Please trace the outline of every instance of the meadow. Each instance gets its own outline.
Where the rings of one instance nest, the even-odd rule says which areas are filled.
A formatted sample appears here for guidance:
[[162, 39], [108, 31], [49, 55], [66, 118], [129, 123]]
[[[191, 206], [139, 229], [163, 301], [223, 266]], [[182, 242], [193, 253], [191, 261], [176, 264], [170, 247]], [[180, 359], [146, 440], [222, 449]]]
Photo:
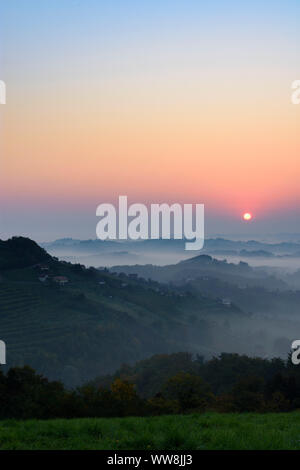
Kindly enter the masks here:
[[154, 417], [104, 418], [70, 419], [61, 419], [44, 421], [32, 420], [22, 421], [10, 420], [0, 421], [0, 450], [9, 450], [126, 450], [287, 450], [300, 450], [300, 411], [290, 413], [262, 414], [251, 413], [239, 414], [226, 414], [210, 413], [186, 415], [175, 415]]

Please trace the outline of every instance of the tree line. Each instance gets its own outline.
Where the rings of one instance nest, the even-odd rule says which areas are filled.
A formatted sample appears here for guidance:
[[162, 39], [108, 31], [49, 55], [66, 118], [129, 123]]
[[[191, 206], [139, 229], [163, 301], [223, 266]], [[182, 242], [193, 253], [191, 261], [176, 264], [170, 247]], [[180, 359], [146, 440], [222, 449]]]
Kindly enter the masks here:
[[101, 417], [146, 416], [166, 414], [199, 413], [206, 411], [229, 412], [286, 412], [300, 408], [300, 369], [291, 363], [290, 357], [285, 361], [279, 358], [270, 359], [254, 358], [236, 354], [222, 354], [207, 361], [197, 355], [196, 359], [189, 353], [155, 355], [149, 359], [139, 362], [133, 366], [123, 365], [114, 375], [102, 377], [75, 389], [69, 390], [60, 381], [50, 381], [28, 366], [11, 368], [5, 375], [0, 369], [0, 419], [33, 419]]

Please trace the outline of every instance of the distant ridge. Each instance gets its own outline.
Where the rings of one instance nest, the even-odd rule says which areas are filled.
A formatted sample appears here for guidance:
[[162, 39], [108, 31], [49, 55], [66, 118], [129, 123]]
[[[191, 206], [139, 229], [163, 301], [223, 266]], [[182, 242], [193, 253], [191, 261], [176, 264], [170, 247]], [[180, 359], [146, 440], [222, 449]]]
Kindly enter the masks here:
[[[186, 240], [163, 239], [151, 240], [140, 240], [136, 241], [126, 240], [110, 240], [104, 241], [96, 239], [82, 240], [67, 238], [62, 238], [54, 241], [40, 244], [43, 248], [51, 250], [60, 249], [71, 249], [75, 247], [81, 251], [87, 253], [91, 253], [99, 251], [104, 251], [118, 248], [122, 246], [124, 250], [132, 250], [136, 252], [146, 252], [151, 250], [164, 251], [169, 250], [180, 251], [184, 250], [184, 245]], [[242, 254], [251, 256], [251, 252], [256, 252], [258, 256], [270, 256], [270, 254], [287, 255], [298, 253], [300, 252], [300, 242], [290, 242], [268, 243], [254, 240], [244, 241], [239, 241], [222, 238], [209, 238], [205, 240], [204, 247], [201, 251], [201, 254], [213, 254], [220, 253], [238, 255]]]

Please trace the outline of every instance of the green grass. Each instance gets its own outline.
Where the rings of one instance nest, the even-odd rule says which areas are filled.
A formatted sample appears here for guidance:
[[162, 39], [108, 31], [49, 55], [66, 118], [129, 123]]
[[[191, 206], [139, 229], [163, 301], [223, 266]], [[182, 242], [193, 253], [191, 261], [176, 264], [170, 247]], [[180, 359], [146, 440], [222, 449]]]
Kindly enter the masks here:
[[240, 449], [251, 450], [300, 449], [300, 411], [291, 413], [263, 414], [226, 414], [208, 413], [200, 415], [170, 416], [139, 418], [115, 418], [109, 419], [103, 418], [39, 421], [35, 420], [23, 421], [8, 420], [0, 422], [0, 450], [29, 449], [33, 450], [44, 449], [56, 449], [139, 450], [205, 450], [236, 450]]

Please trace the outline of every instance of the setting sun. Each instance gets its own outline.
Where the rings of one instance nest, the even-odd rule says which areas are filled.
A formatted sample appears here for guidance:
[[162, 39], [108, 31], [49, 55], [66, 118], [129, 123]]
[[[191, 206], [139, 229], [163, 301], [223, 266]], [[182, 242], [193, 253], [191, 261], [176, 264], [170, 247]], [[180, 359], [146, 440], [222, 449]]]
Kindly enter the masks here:
[[252, 218], [252, 214], [248, 212], [243, 214], [243, 219], [246, 221], [250, 221]]

